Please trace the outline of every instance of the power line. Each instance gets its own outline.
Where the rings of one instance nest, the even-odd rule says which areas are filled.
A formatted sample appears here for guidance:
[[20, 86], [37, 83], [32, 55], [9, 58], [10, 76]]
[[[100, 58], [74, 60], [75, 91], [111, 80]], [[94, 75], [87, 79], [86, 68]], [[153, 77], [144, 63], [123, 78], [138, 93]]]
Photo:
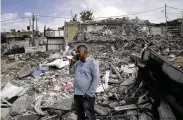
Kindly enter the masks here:
[[0, 22], [4, 22], [16, 20], [20, 19], [31, 18], [29, 17], [22, 17], [18, 18], [11, 19], [0, 21]]
[[180, 14], [182, 13], [177, 13], [171, 12], [167, 12], [167, 14]]
[[53, 16], [49, 16], [39, 15], [35, 15], [40, 17], [44, 17], [57, 18], [61, 18], [68, 19], [72, 19], [70, 18], [65, 17]]
[[[125, 15], [115, 16], [101, 17], [97, 17], [93, 19], [104, 18], [118, 17], [127, 16], [139, 14], [145, 13], [153, 11], [164, 8], [165, 7], [162, 7], [158, 8], [146, 11], [142, 12], [129, 14]], [[48, 17], [55, 18], [59, 18], [72, 19], [70, 17], [66, 17], [54, 16], [47, 16], [41, 15], [37, 15], [35, 16], [44, 17]]]
[[142, 12], [134, 13], [125, 15], [115, 16], [102, 17], [97, 17], [93, 19], [100, 18], [105, 18], [118, 17], [128, 16], [133, 15], [145, 13], [157, 10], [164, 8], [165, 7], [162, 7], [158, 8], [146, 11]]
[[173, 7], [169, 6], [166, 7], [168, 7], [176, 10], [180, 12], [182, 12], [183, 10], [183, 9]]

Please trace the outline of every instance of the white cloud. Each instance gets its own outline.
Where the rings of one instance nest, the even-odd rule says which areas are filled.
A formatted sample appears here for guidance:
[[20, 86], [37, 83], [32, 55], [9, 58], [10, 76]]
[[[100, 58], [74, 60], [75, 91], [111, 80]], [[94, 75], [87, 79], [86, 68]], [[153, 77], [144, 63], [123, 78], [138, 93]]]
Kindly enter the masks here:
[[1, 19], [2, 21], [7, 20], [13, 19], [17, 17], [18, 15], [15, 13], [3, 13], [5, 14], [1, 15]]
[[[95, 19], [97, 17], [101, 17], [118, 16], [125, 15], [133, 13], [137, 13], [150, 10], [161, 7], [164, 7], [165, 3], [170, 6], [180, 8], [182, 8], [183, 4], [183, 0], [153, 0], [149, 1], [143, 0], [68, 0], [64, 3], [58, 0], [56, 5], [55, 3], [55, 7], [50, 8], [50, 11], [52, 11], [52, 14], [47, 14], [46, 10], [45, 13], [41, 13], [40, 15], [57, 16], [66, 16], [66, 18], [71, 18], [71, 9], [73, 13], [73, 14], [77, 14], [80, 15], [80, 11], [81, 12], [87, 9], [93, 11]], [[61, 26], [64, 25], [64, 21], [69, 21], [69, 19], [54, 18], [44, 17], [39, 17], [38, 20], [38, 25], [40, 30], [43, 30], [45, 23], [47, 27], [54, 28], [56, 29]], [[164, 12], [161, 12], [164, 8], [157, 10], [146, 13], [127, 16], [131, 18], [138, 17], [142, 19], [146, 19], [151, 21], [152, 22], [163, 22], [165, 21]], [[7, 29], [7, 30], [11, 28], [20, 29], [24, 28], [25, 30], [27, 25], [29, 25], [29, 19], [19, 19], [21, 20], [16, 20], [4, 23], [3, 21], [2, 26], [2, 28]], [[167, 8], [168, 18], [168, 20], [171, 20], [181, 16], [181, 12], [179, 12], [176, 10], [169, 8]], [[2, 20], [13, 19], [19, 17], [18, 14], [14, 13], [6, 13], [2, 15]], [[25, 12], [24, 14], [25, 16], [29, 16], [31, 15], [31, 11], [29, 12]]]
[[25, 11], [24, 16], [28, 16], [28, 17], [32, 16], [32, 13], [30, 12], [26, 12]]

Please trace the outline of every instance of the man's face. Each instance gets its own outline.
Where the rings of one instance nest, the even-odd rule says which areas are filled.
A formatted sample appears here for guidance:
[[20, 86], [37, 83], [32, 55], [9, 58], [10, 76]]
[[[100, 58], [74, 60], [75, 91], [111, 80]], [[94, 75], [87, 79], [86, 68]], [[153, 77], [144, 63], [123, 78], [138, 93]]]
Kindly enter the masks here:
[[83, 51], [85, 50], [83, 50], [79, 48], [78, 50], [77, 48], [76, 54], [77, 52], [77, 56], [78, 56], [80, 60], [84, 60], [84, 59], [86, 55], [87, 54]]

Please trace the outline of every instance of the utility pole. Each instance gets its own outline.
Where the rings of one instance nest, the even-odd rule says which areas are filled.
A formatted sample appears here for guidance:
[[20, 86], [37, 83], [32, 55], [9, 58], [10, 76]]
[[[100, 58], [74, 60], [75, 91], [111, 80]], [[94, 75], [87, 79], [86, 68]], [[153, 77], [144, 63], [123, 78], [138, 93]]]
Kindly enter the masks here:
[[167, 7], [165, 3], [165, 15], [166, 25], [166, 29], [165, 36], [167, 39], [167, 10], [166, 9]]
[[37, 16], [36, 18], [36, 36], [38, 36], [38, 31], [37, 20]]
[[71, 9], [71, 17], [73, 21], [73, 13]]
[[34, 35], [34, 26], [35, 16], [33, 12], [32, 17], [32, 46], [35, 46]]
[[183, 10], [182, 12], [182, 17], [181, 30], [181, 37], [183, 37]]

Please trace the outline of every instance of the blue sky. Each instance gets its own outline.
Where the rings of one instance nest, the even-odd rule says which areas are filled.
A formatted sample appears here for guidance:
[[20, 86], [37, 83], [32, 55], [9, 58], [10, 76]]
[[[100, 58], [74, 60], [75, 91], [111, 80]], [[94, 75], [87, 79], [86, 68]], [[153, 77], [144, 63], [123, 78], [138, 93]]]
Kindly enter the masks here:
[[[5, 13], [16, 13], [20, 16], [23, 16], [25, 12], [30, 12], [38, 14], [44, 14], [42, 15], [49, 14], [50, 14], [54, 12], [56, 4], [58, 4], [58, 1], [56, 0], [2, 0], [1, 3], [2, 7], [2, 11], [0, 12]], [[64, 0], [60, 0], [59, 3], [60, 4], [61, 4], [65, 1]]]
[[[67, 21], [71, 19], [67, 19], [67, 18], [71, 18], [71, 10], [73, 14], [78, 14], [82, 11], [87, 9], [92, 10], [93, 10], [95, 18], [100, 17], [119, 16], [134, 13], [141, 12], [157, 8], [162, 7], [166, 4], [173, 7], [182, 8], [183, 10], [183, 0], [128, 0], [1, 0], [1, 20], [8, 20], [17, 18], [22, 17], [30, 17], [31, 13], [34, 13], [38, 15], [46, 16], [67, 17], [64, 19], [53, 18], [45, 17], [40, 17], [38, 16], [38, 26], [40, 30], [42, 30], [44, 26], [45, 25], [46, 25], [51, 28], [55, 28], [55, 29], [63, 25], [64, 25], [64, 21]], [[138, 17], [137, 16], [142, 19], [147, 19], [151, 21], [152, 22], [160, 22], [165, 21], [164, 14], [164, 12], [161, 12], [164, 8], [158, 10], [143, 14], [134, 15], [132, 16], [127, 16], [131, 18], [136, 17]], [[15, 20], [6, 22], [2, 22], [2, 30], [8, 31], [8, 30], [13, 28], [16, 29], [26, 29], [26, 27], [29, 23], [29, 19], [18, 19], [20, 20]], [[181, 17], [181, 12], [179, 11], [168, 8], [167, 10], [168, 12], [168, 18], [169, 20], [174, 19], [178, 17]]]

